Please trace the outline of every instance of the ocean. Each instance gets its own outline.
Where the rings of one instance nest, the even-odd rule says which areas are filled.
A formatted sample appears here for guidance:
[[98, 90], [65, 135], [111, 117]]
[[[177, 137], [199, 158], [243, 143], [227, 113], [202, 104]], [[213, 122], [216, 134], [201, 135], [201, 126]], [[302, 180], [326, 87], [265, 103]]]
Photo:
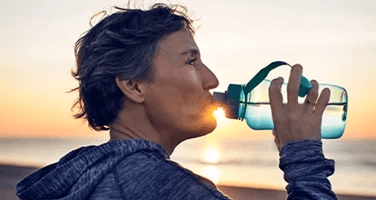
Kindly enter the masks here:
[[[211, 141], [197, 139], [193, 139], [182, 143], [175, 150], [170, 158], [196, 173], [208, 178], [215, 183], [225, 185], [275, 189], [285, 189], [286, 183], [283, 178], [283, 173], [278, 167], [279, 160], [278, 153], [273, 141], [264, 139], [258, 140], [239, 140], [231, 139]], [[337, 193], [348, 194], [376, 195], [376, 141], [372, 140], [358, 140], [341, 139], [337, 140], [323, 140], [325, 156], [335, 160], [336, 166], [335, 173], [330, 178], [333, 190]], [[16, 164], [23, 165], [31, 165], [41, 167], [57, 161], [68, 152], [81, 146], [96, 145], [106, 142], [106, 140], [98, 140], [82, 139], [78, 140], [66, 139], [28, 139], [0, 138], [0, 163]]]

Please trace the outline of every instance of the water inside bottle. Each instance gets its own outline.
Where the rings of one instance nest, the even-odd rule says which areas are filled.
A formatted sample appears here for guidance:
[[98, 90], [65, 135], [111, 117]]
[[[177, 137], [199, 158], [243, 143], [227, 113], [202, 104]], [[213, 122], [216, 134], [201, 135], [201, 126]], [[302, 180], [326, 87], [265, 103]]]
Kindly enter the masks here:
[[[249, 127], [255, 130], [272, 130], [274, 126], [273, 124], [270, 105], [269, 101], [268, 90], [271, 80], [265, 80], [252, 91], [248, 93], [246, 111], [244, 114], [245, 101], [245, 97], [243, 93], [240, 95], [239, 116], [244, 116]], [[345, 89], [341, 87], [328, 84], [320, 84], [319, 94], [325, 88], [329, 88], [331, 92], [330, 100], [323, 114], [321, 130], [322, 138], [338, 138], [342, 136], [346, 125], [347, 113], [347, 93]], [[283, 98], [283, 103], [287, 103], [287, 98], [286, 91], [287, 85], [286, 83], [282, 85], [281, 91]], [[303, 103], [305, 98], [298, 97], [299, 103]]]
[[[341, 137], [344, 131], [346, 123], [346, 110], [344, 102], [343, 104], [328, 104], [325, 110], [323, 115], [321, 128], [322, 138], [337, 138]], [[255, 130], [273, 130], [274, 126], [272, 119], [271, 111], [269, 103], [257, 103], [255, 104], [248, 104], [246, 109], [245, 118], [247, 119], [247, 123], [249, 127]], [[244, 110], [244, 103], [239, 107]]]

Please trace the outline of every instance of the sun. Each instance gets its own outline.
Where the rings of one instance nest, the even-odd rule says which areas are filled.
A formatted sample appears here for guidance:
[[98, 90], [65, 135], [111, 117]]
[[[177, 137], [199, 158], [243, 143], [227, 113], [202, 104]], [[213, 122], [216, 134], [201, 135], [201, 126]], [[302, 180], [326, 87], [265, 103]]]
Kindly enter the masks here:
[[215, 147], [211, 147], [207, 149], [203, 152], [202, 157], [203, 161], [207, 163], [218, 163], [220, 161], [221, 155], [218, 149], [214, 148]]

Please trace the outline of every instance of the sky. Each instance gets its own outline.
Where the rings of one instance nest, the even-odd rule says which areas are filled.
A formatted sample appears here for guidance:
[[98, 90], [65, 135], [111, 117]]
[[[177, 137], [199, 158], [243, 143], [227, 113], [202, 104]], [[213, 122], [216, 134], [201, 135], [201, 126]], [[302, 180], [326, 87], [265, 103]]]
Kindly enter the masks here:
[[[246, 84], [259, 69], [273, 61], [282, 60], [291, 64], [300, 63], [303, 67], [303, 74], [310, 79], [315, 79], [321, 83], [331, 83], [346, 88], [349, 96], [349, 108], [347, 125], [343, 139], [376, 139], [376, 103], [376, 92], [374, 88], [376, 84], [376, 0], [351, 0], [311, 1], [289, 0], [285, 1], [269, 0], [262, 1], [244, 0], [221, 1], [215, 0], [171, 0], [170, 3], [179, 3], [186, 6], [191, 17], [199, 20], [195, 23], [198, 27], [195, 38], [200, 49], [204, 63], [215, 73], [221, 83], [215, 91], [223, 92], [230, 83]], [[70, 109], [78, 94], [66, 92], [78, 85], [69, 73], [75, 67], [74, 44], [81, 34], [88, 30], [90, 17], [102, 10], [110, 12], [113, 5], [124, 6], [127, 1], [107, 0], [53, 0], [49, 1], [37, 0], [30, 1], [9, 0], [0, 2], [0, 20], [1, 24], [0, 39], [0, 137], [67, 137], [71, 138], [108, 137], [107, 132], [97, 132], [90, 130], [84, 121], [73, 119]], [[270, 131], [253, 131], [243, 122], [231, 120], [222, 120], [210, 138], [272, 138]], [[268, 78], [275, 78], [280, 74], [288, 74], [289, 68], [285, 67]], [[145, 1], [146, 6], [152, 1]]]

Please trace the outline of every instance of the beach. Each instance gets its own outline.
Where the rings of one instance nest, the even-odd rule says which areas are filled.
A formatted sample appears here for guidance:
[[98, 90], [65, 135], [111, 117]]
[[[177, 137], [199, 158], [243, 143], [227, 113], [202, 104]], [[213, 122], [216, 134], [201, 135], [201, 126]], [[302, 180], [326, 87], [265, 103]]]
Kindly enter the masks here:
[[[28, 166], [23, 166], [4, 164], [0, 164], [0, 199], [9, 200], [14, 200], [18, 199], [16, 196], [15, 190], [16, 184], [26, 176], [39, 168]], [[219, 184], [218, 188], [233, 199], [238, 200], [248, 200], [250, 199], [255, 200], [278, 199], [285, 199], [287, 196], [285, 191], [260, 188], [241, 187], [220, 185]], [[365, 200], [376, 199], [376, 196], [365, 196], [349, 195], [337, 194], [339, 200]]]

